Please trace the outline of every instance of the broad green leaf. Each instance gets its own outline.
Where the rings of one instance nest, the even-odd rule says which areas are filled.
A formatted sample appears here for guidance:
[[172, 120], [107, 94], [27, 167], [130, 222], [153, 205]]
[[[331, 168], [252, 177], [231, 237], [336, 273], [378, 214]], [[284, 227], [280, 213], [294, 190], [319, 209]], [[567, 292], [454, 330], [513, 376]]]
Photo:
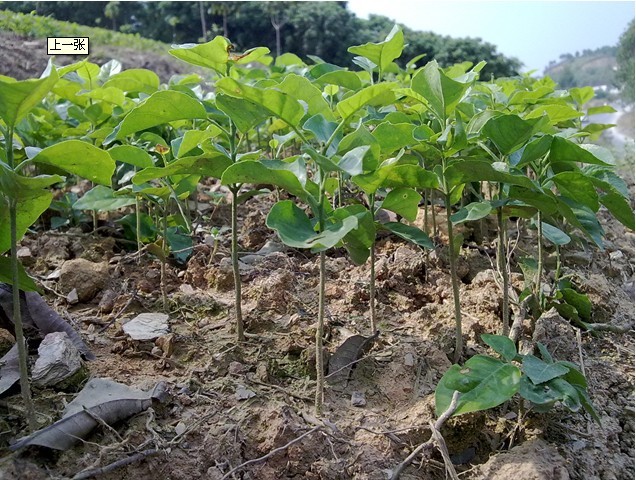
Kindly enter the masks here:
[[527, 355], [523, 357], [522, 370], [535, 385], [538, 385], [568, 373], [569, 369], [557, 363], [547, 363], [540, 359], [532, 355]]
[[508, 155], [522, 147], [532, 136], [534, 131], [534, 122], [530, 122], [523, 120], [517, 115], [503, 115], [492, 118], [482, 127], [482, 134], [496, 145], [501, 154]]
[[363, 86], [359, 76], [354, 72], [343, 70], [338, 70], [325, 73], [316, 79], [315, 82], [320, 85], [338, 85], [353, 91], [357, 91]]
[[174, 257], [181, 263], [185, 263], [192, 252], [193, 241], [191, 236], [181, 231], [181, 228], [173, 226], [167, 229], [167, 242]]
[[559, 245], [561, 246], [570, 243], [571, 239], [569, 235], [568, 235], [560, 229], [546, 222], [542, 222], [542, 228], [543, 236], [548, 240], [555, 245]]
[[343, 221], [349, 216], [354, 215], [358, 218], [358, 226], [347, 234], [342, 241], [353, 262], [357, 265], [363, 265], [370, 256], [370, 249], [375, 240], [376, 232], [375, 223], [370, 212], [363, 205], [351, 205], [351, 206], [339, 208], [333, 211], [331, 215], [338, 220]]
[[285, 245], [297, 248], [308, 248], [315, 252], [326, 250], [334, 246], [344, 238], [347, 234], [358, 226], [357, 216], [353, 215], [326, 225], [323, 232], [315, 232], [311, 221], [304, 211], [298, 207], [290, 200], [285, 200], [277, 203], [273, 206], [268, 215], [266, 221], [267, 226], [275, 230]]
[[183, 137], [175, 156], [178, 158], [182, 157], [193, 149], [198, 147], [205, 141], [216, 137], [221, 133], [221, 129], [215, 125], [210, 125], [206, 130], [189, 130], [184, 133]]
[[320, 143], [326, 143], [337, 128], [337, 124], [334, 122], [327, 121], [323, 115], [317, 114], [308, 119], [303, 125], [303, 129], [311, 132]]
[[278, 89], [307, 104], [307, 115], [312, 116], [320, 114], [328, 121], [334, 120], [335, 118], [327, 102], [323, 96], [321, 91], [306, 78], [295, 74], [290, 74], [285, 76], [284, 80], [277, 86]]
[[45, 148], [38, 153], [31, 161], [42, 164], [48, 164], [100, 184], [109, 186], [115, 169], [115, 162], [107, 152], [88, 143], [77, 140], [67, 140]]
[[380, 154], [380, 146], [378, 142], [365, 125], [360, 125], [357, 129], [344, 137], [338, 144], [338, 153], [341, 154], [360, 146], [369, 146], [369, 149], [363, 159], [363, 171], [368, 172], [376, 170]]
[[480, 181], [489, 181], [521, 186], [531, 190], [536, 188], [530, 179], [524, 175], [505, 172], [494, 168], [497, 166], [490, 162], [483, 160], [471, 159], [469, 160], [462, 160], [455, 162], [448, 167], [445, 174], [451, 186], [459, 185], [465, 183]]
[[380, 71], [384, 71], [394, 60], [400, 56], [404, 47], [404, 37], [402, 31], [396, 24], [389, 33], [383, 42], [375, 43], [367, 43], [363, 45], [349, 47], [348, 51], [354, 54], [363, 56], [379, 66]]
[[581, 168], [581, 172], [587, 176], [597, 188], [599, 188], [609, 193], [615, 191], [619, 193], [628, 200], [630, 197], [629, 190], [624, 180], [615, 173], [612, 169], [612, 167], [607, 167], [595, 165], [585, 165]]
[[229, 117], [235, 124], [239, 131], [246, 133], [256, 126], [260, 124], [270, 116], [269, 112], [263, 107], [242, 98], [237, 98], [219, 93], [216, 98], [216, 106]]
[[601, 105], [603, 106], [590, 107], [587, 111], [587, 115], [590, 116], [598, 114], [615, 113], [616, 113], [616, 111], [612, 106], [608, 105]]
[[561, 194], [570, 198], [589, 208], [594, 212], [598, 211], [599, 206], [598, 201], [598, 196], [594, 187], [590, 179], [586, 176], [578, 172], [563, 172], [553, 176], [550, 180], [558, 187]]
[[564, 288], [559, 290], [562, 295], [564, 300], [570, 305], [576, 309], [578, 314], [582, 320], [586, 321], [590, 321], [591, 317], [591, 311], [592, 307], [591, 302], [588, 297], [584, 294], [578, 293], [574, 289], [568, 288]]
[[424, 232], [418, 228], [398, 222], [389, 222], [381, 224], [382, 228], [390, 231], [399, 237], [427, 249], [433, 249], [434, 245], [429, 236]]
[[155, 73], [150, 70], [144, 69], [127, 69], [111, 77], [104, 83], [103, 87], [108, 88], [112, 87], [117, 88], [125, 92], [137, 92], [151, 95], [158, 90], [160, 83], [160, 79]]
[[554, 136], [550, 150], [549, 158], [550, 162], [577, 162], [590, 164], [607, 166], [612, 164], [603, 160], [596, 156], [594, 151], [587, 151], [589, 150], [569, 140], [556, 136]]
[[376, 127], [372, 134], [380, 145], [382, 154], [386, 155], [416, 143], [416, 141], [413, 135], [415, 126], [412, 124], [403, 123], [393, 124], [387, 122], [383, 122]]
[[[16, 236], [18, 241], [22, 238], [29, 227], [36, 222], [42, 213], [47, 210], [52, 200], [52, 193], [48, 191], [42, 191], [40, 195], [32, 197], [27, 201], [17, 203], [16, 211], [16, 220], [17, 234]], [[2, 194], [0, 197], [0, 254], [9, 251], [11, 247], [10, 236], [10, 225], [9, 208], [3, 200]]]
[[121, 123], [119, 131], [116, 136], [117, 139], [122, 139], [131, 134], [146, 129], [178, 120], [207, 118], [207, 114], [202, 104], [197, 100], [186, 94], [175, 91], [160, 91], [153, 94], [142, 103], [134, 108], [129, 112]]
[[496, 352], [502, 356], [506, 361], [510, 362], [516, 358], [517, 354], [516, 346], [513, 341], [506, 336], [501, 335], [483, 334], [482, 333], [481, 337], [484, 342], [488, 345]]
[[611, 214], [625, 226], [633, 231], [635, 228], [635, 221], [634, 212], [626, 198], [615, 192], [611, 192], [600, 197], [600, 202], [609, 210]]
[[399, 188], [391, 189], [382, 203], [382, 208], [392, 211], [410, 221], [415, 221], [419, 207], [419, 203], [422, 199], [421, 195], [411, 188], [401, 187]]
[[539, 105], [525, 117], [527, 120], [541, 117], [547, 115], [552, 125], [579, 118], [585, 114], [567, 105], [549, 104], [551, 105]]
[[129, 164], [141, 168], [154, 166], [152, 157], [148, 152], [138, 147], [130, 145], [119, 145], [107, 150], [113, 160]]
[[527, 144], [523, 150], [520, 161], [518, 162], [517, 167], [520, 168], [543, 157], [549, 150], [552, 144], [552, 136], [548, 135], [544, 135]]
[[274, 89], [262, 89], [242, 84], [232, 78], [226, 77], [217, 81], [216, 85], [219, 90], [232, 97], [243, 98], [252, 102], [265, 109], [272, 115], [276, 116], [292, 126], [297, 126], [305, 114], [304, 110], [300, 103], [295, 98], [288, 94]]
[[475, 202], [467, 205], [454, 214], [451, 215], [451, 221], [456, 225], [465, 222], [478, 220], [487, 216], [491, 213], [492, 209], [491, 203], [487, 201]]
[[232, 163], [231, 159], [222, 153], [211, 154], [213, 153], [181, 158], [169, 164], [165, 167], [149, 167], [137, 172], [133, 178], [133, 183], [139, 185], [154, 179], [163, 178], [175, 175], [201, 175], [220, 179], [224, 172]]
[[370, 148], [367, 146], [360, 146], [350, 150], [344, 154], [337, 164], [339, 169], [352, 176], [361, 174], [363, 170], [363, 159]]
[[0, 162], [0, 193], [23, 202], [33, 197], [37, 197], [43, 194], [43, 189], [60, 182], [64, 180], [60, 175], [40, 175], [33, 177], [28, 177], [17, 174], [7, 166], [4, 162]]
[[239, 162], [228, 167], [223, 174], [222, 179], [222, 184], [226, 185], [248, 183], [258, 183], [273, 184], [298, 197], [304, 200], [308, 197], [308, 193], [304, 188], [306, 180], [306, 173], [303, 161], [298, 160], [292, 164], [276, 160], [258, 162], [250, 161]]
[[392, 164], [378, 169], [374, 172], [367, 174], [357, 175], [351, 180], [368, 194], [374, 193], [379, 188], [383, 186], [388, 187], [408, 187], [420, 189], [431, 188], [438, 188], [438, 177], [432, 172], [424, 169], [417, 165], [408, 165]]
[[436, 390], [436, 412], [438, 416], [447, 409], [450, 404], [451, 397], [454, 390], [461, 391], [455, 415], [488, 409], [499, 405], [510, 399], [519, 389], [521, 374], [517, 366], [483, 355], [475, 355], [467, 361], [463, 367], [456, 365], [451, 366], [441, 379]]
[[113, 104], [120, 106], [120, 107], [124, 105], [125, 100], [125, 96], [122, 90], [118, 88], [114, 87], [99, 87], [87, 92], [81, 94], [81, 95], [91, 99], [104, 101]]
[[509, 105], [533, 105], [537, 103], [541, 99], [555, 90], [552, 88], [547, 86], [543, 86], [529, 91], [523, 90], [515, 92], [511, 97], [509, 101]]
[[555, 402], [559, 400], [560, 394], [550, 388], [549, 384], [543, 384], [537, 385], [532, 382], [527, 376], [523, 376], [520, 381], [519, 394], [525, 399], [531, 402], [535, 405], [541, 408], [542, 411], [553, 406]]
[[559, 197], [557, 200], [557, 206], [559, 209], [559, 213], [565, 217], [566, 207], [574, 214], [575, 220], [566, 217], [567, 220], [578, 228], [601, 249], [603, 249], [603, 238], [605, 234], [604, 230], [594, 212], [585, 206], [566, 197]]
[[[18, 261], [18, 288], [23, 291], [40, 291], [34, 281], [25, 271], [23, 266]], [[0, 255], [0, 282], [12, 285], [13, 283], [11, 263], [11, 258]]]
[[340, 101], [336, 107], [338, 112], [344, 121], [357, 112], [358, 110], [367, 105], [374, 103], [379, 100], [387, 104], [394, 99], [394, 95], [390, 91], [396, 84], [388, 82], [381, 83], [369, 86]]
[[579, 106], [583, 105], [594, 98], [594, 89], [589, 86], [578, 88], [579, 87], [571, 88], [569, 91], [572, 98]]
[[80, 210], [109, 211], [113, 211], [123, 207], [135, 204], [135, 198], [122, 196], [116, 196], [114, 191], [110, 188], [102, 185], [97, 185], [73, 204], [73, 209]]
[[20, 81], [16, 81], [8, 77], [3, 77], [0, 81], [0, 116], [8, 126], [12, 127], [16, 125], [49, 93], [58, 80], [58, 73], [53, 66], [49, 76], [41, 79], [31, 79]]
[[[250, 49], [239, 55], [236, 55], [236, 59], [231, 53], [229, 59], [229, 60], [239, 65], [247, 64], [255, 61], [261, 59], [261, 64], [265, 59], [261, 58], [263, 57], [271, 52], [268, 47], [255, 47]], [[267, 62], [264, 63], [268, 64]]]
[[225, 37], [217, 36], [212, 40], [203, 44], [187, 44], [177, 45], [168, 51], [173, 56], [193, 65], [212, 69], [222, 75], [226, 75], [227, 65], [229, 58], [230, 43]]
[[468, 84], [458, 82], [450, 78], [444, 74], [434, 59], [414, 75], [411, 82], [411, 89], [425, 99], [443, 124], [455, 107], [459, 102], [468, 88]]

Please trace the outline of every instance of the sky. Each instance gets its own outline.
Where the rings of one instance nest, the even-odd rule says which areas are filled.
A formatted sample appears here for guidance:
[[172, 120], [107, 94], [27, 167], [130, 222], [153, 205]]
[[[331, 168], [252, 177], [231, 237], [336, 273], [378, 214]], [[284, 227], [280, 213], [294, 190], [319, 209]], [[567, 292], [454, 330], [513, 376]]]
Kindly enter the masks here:
[[599, 1], [487, 0], [348, 0], [348, 9], [361, 18], [368, 18], [369, 14], [384, 15], [414, 30], [428, 31], [453, 37], [477, 37], [496, 46], [498, 52], [510, 57], [516, 57], [524, 64], [523, 71], [537, 70], [540, 75], [552, 59], [558, 61], [561, 54], [569, 53], [616, 44], [629, 23], [634, 17], [635, 1]]

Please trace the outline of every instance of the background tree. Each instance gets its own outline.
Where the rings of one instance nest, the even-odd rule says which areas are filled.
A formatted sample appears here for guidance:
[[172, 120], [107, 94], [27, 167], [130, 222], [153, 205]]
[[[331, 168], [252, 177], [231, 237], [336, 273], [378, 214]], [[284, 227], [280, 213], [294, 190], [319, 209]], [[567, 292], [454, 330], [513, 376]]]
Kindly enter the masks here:
[[120, 12], [120, 1], [111, 1], [107, 3], [107, 4], [104, 10], [104, 15], [112, 21], [112, 30], [117, 31], [117, 22]]
[[635, 73], [635, 65], [634, 61], [635, 53], [635, 23], [633, 19], [625, 31], [620, 38], [616, 55], [618, 68], [616, 74], [616, 79], [618, 84], [622, 90], [623, 98], [630, 103], [634, 103], [635, 87], [634, 75]]

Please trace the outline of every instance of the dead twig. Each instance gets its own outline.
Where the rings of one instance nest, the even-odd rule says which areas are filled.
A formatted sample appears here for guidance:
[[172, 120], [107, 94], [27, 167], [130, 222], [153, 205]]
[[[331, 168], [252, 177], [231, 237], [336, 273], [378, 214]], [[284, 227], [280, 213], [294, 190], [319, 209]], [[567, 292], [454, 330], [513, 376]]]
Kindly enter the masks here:
[[305, 402], [313, 402], [314, 400], [308, 397], [296, 394], [291, 392], [284, 388], [277, 385], [265, 383], [254, 379], [247, 378], [247, 381], [261, 386], [271, 388], [279, 391], [289, 396]]
[[125, 458], [120, 459], [103, 467], [95, 468], [84, 470], [75, 475], [71, 480], [83, 480], [110, 472], [119, 468], [141, 460], [149, 456], [159, 453], [161, 450], [152, 448], [154, 449], [148, 449]]
[[[441, 437], [439, 431], [443, 425], [452, 415], [456, 410], [459, 397], [459, 391], [454, 391], [450, 404], [446, 411], [442, 413], [435, 423], [430, 425], [433, 432], [432, 436], [428, 441], [421, 444], [401, 463], [394, 469], [389, 480], [398, 480], [403, 471], [422, 450], [432, 448], [436, 438], [435, 432]], [[443, 457], [444, 455], [445, 444], [440, 445], [438, 441], [438, 446], [442, 452]], [[455, 478], [457, 478], [457, 474], [455, 472]]]
[[306, 432], [300, 436], [292, 440], [285, 445], [277, 448], [273, 450], [267, 454], [261, 457], [247, 461], [231, 470], [222, 477], [221, 480], [225, 480], [230, 477], [236, 472], [243, 469], [249, 465], [262, 462], [273, 456], [277, 453], [285, 450], [305, 437], [321, 429], [323, 427], [317, 426]]

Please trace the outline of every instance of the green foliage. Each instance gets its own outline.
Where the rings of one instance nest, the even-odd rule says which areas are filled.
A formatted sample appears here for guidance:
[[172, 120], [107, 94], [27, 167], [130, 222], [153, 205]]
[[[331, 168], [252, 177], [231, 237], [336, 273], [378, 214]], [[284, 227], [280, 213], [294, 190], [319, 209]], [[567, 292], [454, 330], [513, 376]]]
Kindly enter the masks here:
[[634, 58], [635, 47], [634, 26], [634, 20], [632, 20], [625, 31], [620, 37], [616, 55], [617, 66], [616, 77], [617, 84], [621, 87], [623, 98], [628, 102], [633, 103], [635, 87], [634, 80], [635, 71]]
[[493, 408], [509, 400], [517, 393], [524, 399], [530, 402], [534, 409], [540, 412], [546, 411], [558, 402], [572, 412], [584, 410], [598, 422], [599, 418], [591, 403], [587, 393], [587, 383], [585, 378], [573, 363], [562, 361], [554, 361], [544, 345], [538, 344], [542, 359], [532, 355], [518, 355], [513, 342], [505, 336], [495, 335], [482, 335], [482, 340], [494, 349], [500, 358], [484, 355], [474, 355], [462, 366], [454, 364], [444, 375], [438, 384], [435, 394], [437, 415], [448, 409], [454, 391], [461, 392], [454, 415], [458, 415]]

